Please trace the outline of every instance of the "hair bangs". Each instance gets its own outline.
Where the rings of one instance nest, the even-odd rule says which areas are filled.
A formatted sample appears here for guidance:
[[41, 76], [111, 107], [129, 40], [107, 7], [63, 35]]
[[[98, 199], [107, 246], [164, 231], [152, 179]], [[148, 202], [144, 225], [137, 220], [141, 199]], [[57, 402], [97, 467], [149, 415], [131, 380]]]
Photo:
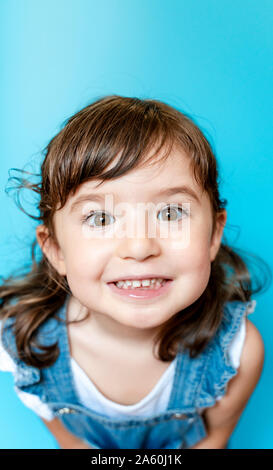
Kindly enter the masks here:
[[47, 186], [48, 190], [51, 194], [56, 195], [61, 209], [65, 204], [69, 195], [74, 195], [80, 186], [87, 181], [96, 180], [101, 180], [98, 186], [107, 180], [111, 180], [120, 177], [133, 169], [165, 161], [171, 151], [174, 141], [174, 136], [172, 127], [164, 115], [161, 115], [159, 108], [152, 103], [129, 99], [124, 102], [112, 102], [109, 111], [105, 105], [97, 109], [92, 105], [88, 112], [80, 112], [75, 116], [69, 119], [64, 129], [57, 136], [57, 140], [52, 147], [54, 158], [51, 158], [51, 147], [49, 146], [43, 169], [44, 175], [48, 175], [50, 179]]

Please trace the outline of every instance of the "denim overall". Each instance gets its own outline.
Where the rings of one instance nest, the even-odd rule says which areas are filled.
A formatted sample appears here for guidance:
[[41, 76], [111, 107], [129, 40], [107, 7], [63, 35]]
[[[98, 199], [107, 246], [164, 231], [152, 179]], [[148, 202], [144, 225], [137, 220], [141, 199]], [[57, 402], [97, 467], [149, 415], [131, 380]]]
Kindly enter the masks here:
[[[166, 410], [148, 417], [129, 417], [113, 418], [89, 409], [81, 403], [76, 391], [71, 367], [69, 343], [66, 324], [50, 317], [39, 329], [39, 341], [43, 344], [51, 344], [58, 341], [60, 353], [55, 363], [51, 366], [41, 369], [27, 365], [18, 358], [12, 328], [6, 328], [15, 319], [8, 319], [5, 324], [5, 332], [3, 336], [3, 345], [13, 357], [17, 366], [14, 375], [14, 383], [20, 390], [37, 395], [53, 412], [68, 430], [88, 444], [91, 448], [104, 449], [165, 449], [188, 448], [196, 444], [206, 436], [206, 430], [200, 409], [212, 406], [216, 403], [216, 397], [225, 394], [227, 382], [238, 372], [230, 363], [227, 353], [229, 344], [240, 325], [242, 318], [251, 302], [232, 301], [225, 304], [223, 310], [224, 315], [221, 324], [216, 333], [203, 352], [195, 358], [191, 358], [180, 346], [177, 357], [174, 380], [170, 397]], [[58, 317], [65, 321], [68, 297], [63, 305], [57, 312]]]

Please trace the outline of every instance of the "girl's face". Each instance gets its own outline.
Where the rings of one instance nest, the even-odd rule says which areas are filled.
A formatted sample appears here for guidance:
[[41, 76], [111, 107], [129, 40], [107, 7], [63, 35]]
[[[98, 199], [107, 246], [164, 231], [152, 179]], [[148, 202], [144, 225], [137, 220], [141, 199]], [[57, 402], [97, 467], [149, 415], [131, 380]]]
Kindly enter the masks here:
[[[190, 171], [188, 157], [182, 150], [174, 149], [167, 160], [149, 167], [133, 170], [128, 174], [115, 180], [107, 181], [97, 188], [99, 180], [87, 182], [80, 186], [74, 196], [69, 198], [65, 206], [54, 214], [54, 222], [59, 248], [48, 242], [43, 250], [51, 263], [61, 275], [65, 275], [74, 298], [100, 321], [112, 326], [125, 327], [130, 332], [140, 329], [155, 329], [179, 311], [186, 308], [199, 298], [204, 291], [209, 281], [211, 266], [219, 248], [226, 219], [225, 209], [218, 217], [214, 236], [212, 236], [212, 213], [208, 195], [197, 185]], [[138, 275], [145, 279], [148, 274], [154, 274], [158, 277], [173, 279], [168, 291], [163, 295], [147, 299], [122, 296], [113, 292], [108, 283], [117, 278], [130, 279], [131, 276]], [[182, 186], [187, 187], [189, 192], [167, 195], [164, 190]], [[46, 228], [42, 225], [37, 228], [37, 238], [40, 245]], [[101, 200], [93, 198], [89, 200], [91, 193], [97, 196], [101, 195]], [[108, 207], [105, 194], [112, 203], [111, 211]], [[189, 210], [189, 214], [183, 213], [181, 206]], [[84, 221], [91, 211], [97, 211]]]

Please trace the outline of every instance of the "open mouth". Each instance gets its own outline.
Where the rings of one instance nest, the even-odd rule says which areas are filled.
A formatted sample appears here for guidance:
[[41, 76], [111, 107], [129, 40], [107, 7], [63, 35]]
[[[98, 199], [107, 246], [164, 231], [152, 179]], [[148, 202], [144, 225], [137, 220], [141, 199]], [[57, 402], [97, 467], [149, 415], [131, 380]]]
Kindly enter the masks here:
[[164, 285], [170, 279], [157, 278], [159, 279], [139, 280], [135, 280], [129, 281], [131, 280], [119, 281], [113, 283], [119, 288], [122, 289], [146, 289], [144, 290], [153, 289], [158, 289]]
[[173, 282], [173, 279], [163, 279], [161, 278], [156, 280], [150, 280], [149, 284], [142, 281], [137, 280], [131, 281], [122, 281], [112, 282], [108, 283], [109, 287], [116, 293], [120, 295], [136, 298], [149, 298], [157, 296], [166, 293]]

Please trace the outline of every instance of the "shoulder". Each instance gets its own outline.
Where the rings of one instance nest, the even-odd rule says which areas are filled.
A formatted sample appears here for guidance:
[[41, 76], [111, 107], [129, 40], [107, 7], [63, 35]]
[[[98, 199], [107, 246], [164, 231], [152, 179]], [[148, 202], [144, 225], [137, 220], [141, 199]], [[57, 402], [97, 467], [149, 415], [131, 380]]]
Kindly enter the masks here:
[[[237, 374], [231, 380], [227, 392], [226, 397], [231, 403], [239, 401], [237, 403], [243, 402], [243, 398], [248, 398], [253, 391], [261, 375], [264, 362], [264, 343], [261, 334], [253, 323], [246, 317], [246, 328], [245, 339], [242, 351], [240, 363]], [[236, 390], [241, 392], [241, 397], [236, 397]]]
[[263, 368], [265, 351], [264, 350], [264, 343], [262, 337], [260, 333], [254, 324], [246, 317], [246, 332], [244, 345], [242, 351], [240, 365], [238, 373], [233, 380], [240, 384], [243, 389], [245, 389], [245, 392], [249, 391], [252, 393], [260, 377]]
[[258, 382], [262, 372], [264, 361], [264, 344], [261, 335], [256, 327], [250, 320], [246, 318], [246, 334], [241, 356], [240, 365], [236, 374], [228, 383], [226, 394], [212, 407], [206, 409], [204, 415], [209, 428], [231, 426], [233, 429], [246, 405]]
[[13, 360], [4, 347], [2, 341], [2, 320], [0, 320], [0, 370], [2, 371], [15, 372], [15, 368], [16, 368], [15, 364]]
[[242, 354], [242, 360], [241, 367], [253, 368], [257, 367], [262, 368], [264, 360], [264, 343], [261, 335], [259, 331], [253, 323], [246, 317], [246, 336], [245, 343]]

